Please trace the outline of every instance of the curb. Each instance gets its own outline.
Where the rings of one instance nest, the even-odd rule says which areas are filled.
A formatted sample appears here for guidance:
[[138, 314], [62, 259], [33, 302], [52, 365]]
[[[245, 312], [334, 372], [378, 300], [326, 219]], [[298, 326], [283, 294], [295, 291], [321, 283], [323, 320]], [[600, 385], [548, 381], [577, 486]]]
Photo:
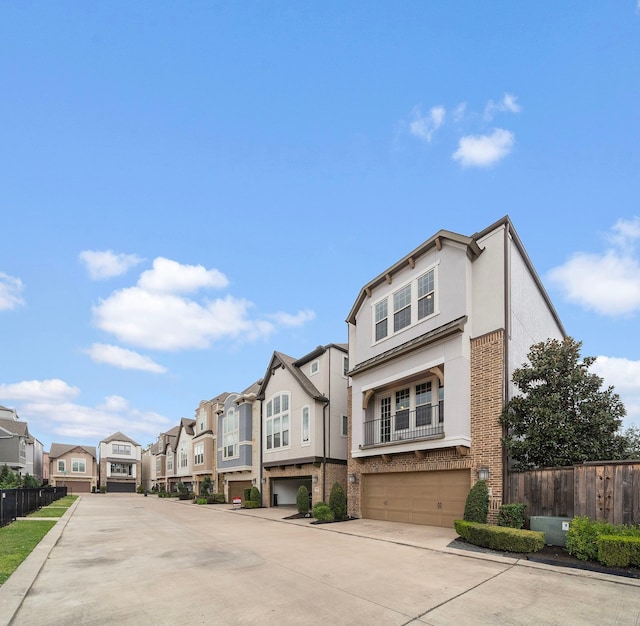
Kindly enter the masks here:
[[56, 523], [20, 565], [9, 577], [5, 583], [0, 586], [0, 625], [5, 626], [9, 625], [22, 604], [25, 597], [31, 588], [48, 557], [60, 538], [68, 522], [82, 498], [80, 495], [69, 508], [62, 517], [56, 519]]

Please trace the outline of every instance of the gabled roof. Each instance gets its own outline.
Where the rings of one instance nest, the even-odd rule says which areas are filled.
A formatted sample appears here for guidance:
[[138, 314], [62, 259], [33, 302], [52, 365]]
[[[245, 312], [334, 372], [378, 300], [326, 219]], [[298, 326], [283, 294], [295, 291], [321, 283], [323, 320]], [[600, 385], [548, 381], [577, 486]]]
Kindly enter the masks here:
[[295, 366], [299, 367], [317, 358], [329, 350], [329, 349], [334, 348], [348, 354], [348, 343], [331, 343], [324, 346], [319, 346], [314, 350], [306, 355], [295, 361]]
[[258, 399], [263, 400], [265, 396], [265, 390], [271, 377], [278, 367], [288, 370], [300, 386], [311, 398], [318, 400], [324, 401], [328, 400], [315, 386], [299, 368], [296, 364], [298, 361], [287, 355], [276, 351], [274, 352], [258, 392]]
[[10, 419], [0, 419], [0, 427], [6, 431], [18, 436], [29, 438], [30, 436], [28, 430], [27, 423]]
[[100, 443], [108, 443], [114, 441], [122, 441], [130, 443], [133, 445], [138, 446], [140, 445], [132, 439], [123, 434], [123, 433], [119, 431], [102, 440]]
[[96, 458], [96, 450], [95, 446], [87, 446], [75, 444], [66, 444], [52, 443], [49, 454], [49, 459], [54, 459], [64, 455], [74, 450], [80, 450], [90, 455], [95, 459]]
[[182, 434], [184, 432], [185, 434], [193, 436], [195, 432], [195, 428], [196, 420], [188, 418], [182, 418], [179, 427], [178, 434], [172, 442], [172, 449], [176, 450]]

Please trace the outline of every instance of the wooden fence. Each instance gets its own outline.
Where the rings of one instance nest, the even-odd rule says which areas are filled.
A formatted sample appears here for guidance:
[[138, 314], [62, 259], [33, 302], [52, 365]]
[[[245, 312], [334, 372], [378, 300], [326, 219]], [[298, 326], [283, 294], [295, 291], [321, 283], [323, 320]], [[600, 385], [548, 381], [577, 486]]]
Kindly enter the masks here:
[[527, 515], [570, 517], [585, 515], [594, 520], [603, 520], [616, 524], [640, 524], [640, 461], [624, 461], [620, 462], [595, 462], [561, 468], [551, 468], [519, 473], [510, 473], [508, 483], [509, 502], [524, 502], [527, 506]]

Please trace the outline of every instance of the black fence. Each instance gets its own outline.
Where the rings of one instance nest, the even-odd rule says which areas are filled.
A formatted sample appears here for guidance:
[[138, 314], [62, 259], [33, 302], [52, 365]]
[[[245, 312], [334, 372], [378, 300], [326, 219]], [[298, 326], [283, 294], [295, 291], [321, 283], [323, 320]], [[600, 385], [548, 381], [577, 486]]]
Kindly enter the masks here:
[[57, 500], [67, 495], [67, 487], [42, 487], [40, 488], [0, 489], [0, 526], [6, 525], [18, 517], [23, 517], [31, 512], [48, 505]]

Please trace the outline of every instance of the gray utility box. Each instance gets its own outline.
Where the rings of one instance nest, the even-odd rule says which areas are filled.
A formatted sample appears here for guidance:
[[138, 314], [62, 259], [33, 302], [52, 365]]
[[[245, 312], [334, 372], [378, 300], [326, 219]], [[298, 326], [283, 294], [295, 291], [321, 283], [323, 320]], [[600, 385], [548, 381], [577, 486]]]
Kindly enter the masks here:
[[530, 529], [533, 531], [541, 531], [545, 533], [545, 544], [555, 546], [566, 546], [566, 537], [572, 518], [560, 517], [536, 516], [530, 516]]

